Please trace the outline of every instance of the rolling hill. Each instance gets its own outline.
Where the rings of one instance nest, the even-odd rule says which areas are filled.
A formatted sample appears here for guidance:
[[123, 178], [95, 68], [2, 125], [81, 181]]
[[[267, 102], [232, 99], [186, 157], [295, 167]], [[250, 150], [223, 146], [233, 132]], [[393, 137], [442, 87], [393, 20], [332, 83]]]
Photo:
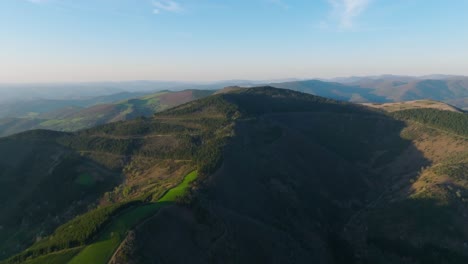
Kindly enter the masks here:
[[315, 80], [297, 81], [270, 84], [271, 86], [279, 88], [284, 88], [339, 100], [360, 103], [374, 103], [397, 102], [419, 100], [431, 100], [444, 102], [465, 110], [468, 110], [468, 78], [463, 76], [435, 76], [413, 77], [404, 76], [382, 75], [384, 76], [369, 77], [337, 78], [330, 81]]
[[[180, 99], [189, 96], [187, 91], [194, 93], [192, 99], [211, 94], [214, 89], [228, 85], [245, 85], [249, 87], [261, 81], [251, 81], [233, 80], [224, 82], [201, 84], [190, 84], [197, 89], [211, 89], [201, 91], [198, 95], [193, 92], [197, 90], [180, 90], [192, 86], [181, 83], [164, 83], [142, 82], [128, 83], [131, 87], [149, 88], [153, 85], [172, 88], [172, 92], [165, 91], [166, 95], [158, 94], [149, 95], [145, 92], [124, 92], [94, 97], [73, 99], [37, 99], [23, 102], [5, 103], [0, 104], [0, 123], [0, 137], [32, 129], [51, 129], [61, 131], [73, 131], [113, 121], [150, 115], [153, 111], [158, 111], [186, 102], [187, 98], [180, 100], [174, 94], [172, 99], [170, 94], [176, 91], [181, 92]], [[428, 100], [445, 102], [461, 109], [468, 110], [468, 79], [463, 76], [453, 76], [437, 75], [418, 77], [383, 75], [382, 76], [337, 78], [328, 81], [320, 80], [307, 80], [270, 83], [273, 87], [288, 89], [343, 101], [358, 103], [387, 103], [420, 100]], [[168, 102], [160, 108], [157, 102], [159, 96]], [[109, 84], [109, 87], [120, 87], [125, 84]], [[84, 91], [93, 86], [89, 84]]]
[[98, 104], [104, 104], [124, 100], [131, 98], [139, 97], [149, 94], [144, 92], [120, 92], [107, 95], [91, 96], [76, 98], [54, 99], [36, 99], [38, 98], [27, 99], [27, 95], [20, 99], [0, 103], [0, 118], [36, 117], [42, 114], [53, 112], [72, 111], [78, 111], [83, 108], [89, 107]]
[[416, 109], [432, 109], [450, 111], [460, 113], [464, 111], [455, 107], [441, 102], [430, 100], [416, 100], [414, 101], [409, 101], [390, 103], [362, 103], [362, 105], [379, 109], [382, 109], [389, 112], [393, 112], [405, 110]]
[[148, 117], [116, 122], [72, 133], [35, 130], [0, 139], [0, 230], [2, 263], [181, 263], [258, 263], [467, 263], [466, 244], [468, 237], [465, 223], [467, 191], [468, 123], [466, 114], [432, 109], [407, 109], [390, 113], [363, 106], [274, 87], [257, 87], [246, 89], [235, 89], [186, 103]]
[[464, 77], [448, 76], [446, 78], [438, 79], [422, 78], [424, 79], [414, 78], [410, 79], [406, 78], [379, 78], [373, 79], [365, 78], [346, 84], [365, 88], [372, 89], [374, 95], [381, 96], [393, 101], [406, 101], [427, 99], [445, 102], [466, 110], [468, 106], [466, 102], [468, 98], [468, 78]]
[[334, 99], [344, 101], [348, 101], [357, 103], [368, 102], [372, 102], [379, 103], [390, 101], [386, 97], [378, 95], [373, 93], [373, 87], [367, 87], [363, 88], [358, 86], [355, 86], [333, 82], [328, 82], [317, 80], [309, 80], [305, 81], [298, 81], [279, 83], [273, 83], [269, 85], [279, 88], [283, 88], [305, 93], [307, 93]]
[[[49, 129], [59, 131], [75, 131], [111, 122], [133, 119], [139, 117], [146, 117], [150, 116], [154, 113], [193, 100], [207, 96], [215, 91], [197, 90], [184, 90], [186, 91], [175, 92], [165, 91], [129, 99], [121, 100], [115, 103], [99, 104], [84, 108], [70, 106], [61, 108], [57, 110], [38, 114], [32, 117], [6, 118], [0, 120], [0, 136], [5, 136], [33, 129]], [[94, 98], [93, 103], [100, 102], [100, 98]], [[112, 98], [119, 98], [115, 94]]]

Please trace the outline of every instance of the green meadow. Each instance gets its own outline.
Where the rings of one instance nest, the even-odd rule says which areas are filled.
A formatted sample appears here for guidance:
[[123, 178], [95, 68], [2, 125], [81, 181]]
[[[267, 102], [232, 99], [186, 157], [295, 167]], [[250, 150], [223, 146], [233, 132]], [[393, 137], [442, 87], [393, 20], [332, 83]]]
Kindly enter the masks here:
[[117, 217], [101, 234], [95, 242], [87, 246], [68, 263], [72, 264], [93, 263], [107, 263], [124, 239], [128, 231], [136, 226], [144, 220], [153, 215], [162, 207], [168, 204], [175, 202], [177, 198], [185, 195], [190, 185], [198, 176], [197, 171], [193, 171], [187, 175], [181, 183], [175, 187], [171, 189], [155, 203], [148, 204], [130, 209]]
[[78, 253], [79, 253], [82, 248], [80, 248], [82, 247], [64, 250], [57, 252], [56, 252], [43, 256], [24, 262], [24, 264], [45, 264], [43, 263], [52, 264], [61, 264], [65, 263], [72, 258]]

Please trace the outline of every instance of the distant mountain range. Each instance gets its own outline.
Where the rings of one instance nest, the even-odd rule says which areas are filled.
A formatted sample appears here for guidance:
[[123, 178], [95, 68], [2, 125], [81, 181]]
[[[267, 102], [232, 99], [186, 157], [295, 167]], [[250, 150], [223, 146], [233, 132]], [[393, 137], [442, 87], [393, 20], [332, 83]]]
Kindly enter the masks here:
[[421, 79], [401, 78], [397, 77], [376, 79], [368, 78], [364, 78], [351, 82], [347, 82], [346, 85], [351, 86], [357, 86], [362, 88], [371, 89], [373, 94], [380, 96], [382, 96], [391, 101], [404, 101], [426, 99], [441, 101], [452, 104], [458, 107], [467, 109], [468, 105], [468, 77], [447, 77], [443, 79]]
[[334, 80], [337, 82], [328, 82], [316, 80], [287, 82], [288, 83], [273, 83], [272, 86], [280, 88], [285, 88], [335, 99], [356, 102], [393, 102], [417, 100], [427, 99], [445, 102], [453, 105], [462, 109], [468, 109], [468, 77], [458, 76], [437, 76], [437, 79], [428, 79], [412, 77], [385, 75], [386, 76], [368, 77], [362, 77], [340, 78]]
[[227, 81], [207, 82], [188, 82], [166, 81], [135, 81], [113, 82], [80, 83], [22, 84], [0, 84], [0, 103], [6, 103], [27, 102], [44, 99], [49, 100], [84, 100], [96, 97], [107, 96], [122, 93], [143, 93], [147, 94], [162, 90], [179, 91], [190, 89], [209, 90], [215, 90], [227, 86], [235, 85], [244, 86], [257, 85], [266, 82], [262, 81], [232, 80]]
[[[55, 99], [32, 99], [15, 100], [9, 103], [0, 103], [0, 137], [32, 129], [42, 128], [63, 131], [74, 131], [106, 123], [131, 119], [140, 116], [149, 116], [158, 111], [209, 95], [226, 86], [236, 86], [250, 87], [258, 85], [261, 81], [235, 80], [200, 84], [143, 81], [135, 82], [87, 84], [67, 84], [62, 88], [58, 85], [51, 87], [18, 86], [26, 91], [35, 90], [30, 95], [46, 95], [58, 91]], [[443, 102], [464, 110], [468, 110], [468, 77], [461, 76], [435, 75], [418, 77], [387, 75], [380, 76], [336, 78], [331, 81], [317, 80], [289, 80], [285, 82], [273, 82], [267, 84], [273, 87], [282, 88], [344, 101], [359, 103], [385, 103], [428, 99]], [[120, 91], [116, 93], [90, 97], [93, 87], [98, 90], [94, 93], [104, 93], [114, 91]], [[166, 87], [171, 89], [163, 92], [153, 92], [155, 87]], [[132, 89], [140, 90], [138, 92], [122, 91]]]
[[114, 102], [131, 98], [137, 98], [150, 93], [146, 92], [119, 92], [108, 95], [104, 95], [74, 99], [73, 98], [63, 99], [30, 99], [16, 100], [9, 102], [0, 103], [0, 117], [34, 117], [43, 114], [55, 111], [60, 111], [64, 109], [75, 109], [77, 110], [99, 104], [113, 103]]
[[[140, 95], [140, 93], [120, 93], [115, 95], [98, 97], [86, 100], [77, 100], [71, 101], [55, 100], [53, 104], [48, 105], [46, 100], [33, 101], [36, 103], [25, 107], [17, 106], [25, 114], [29, 111], [45, 111], [30, 113], [25, 117], [12, 117], [0, 119], [0, 136], [3, 136], [33, 129], [48, 129], [60, 131], [75, 131], [107, 123], [133, 119], [139, 117], [150, 117], [155, 113], [166, 109], [175, 106], [210, 95], [215, 92], [207, 90], [186, 90], [181, 92], [167, 91], [163, 91], [156, 93], [118, 101], [114, 103], [101, 103], [109, 100], [131, 96]], [[61, 106], [62, 108], [48, 112], [46, 111], [47, 107], [56, 107]], [[76, 105], [94, 105], [84, 108]]]

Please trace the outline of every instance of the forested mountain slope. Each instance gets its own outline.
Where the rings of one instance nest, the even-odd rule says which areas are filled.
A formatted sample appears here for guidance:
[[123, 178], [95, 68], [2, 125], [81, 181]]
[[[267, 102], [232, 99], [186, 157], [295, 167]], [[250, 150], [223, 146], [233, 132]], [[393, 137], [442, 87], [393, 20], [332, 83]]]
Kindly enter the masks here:
[[[467, 140], [465, 136], [443, 124], [433, 125], [408, 112], [401, 117], [365, 107], [283, 89], [257, 87], [226, 92], [178, 106], [150, 117], [108, 124], [76, 133], [33, 131], [0, 140], [2, 159], [10, 159], [0, 164], [1, 193], [11, 190], [0, 207], [2, 240], [7, 242], [0, 245], [6, 263], [187, 263], [242, 263], [431, 263], [466, 263], [468, 257], [464, 252], [464, 243], [468, 238], [464, 225], [465, 209]], [[67, 192], [65, 201], [60, 191], [43, 194], [38, 186], [75, 191]], [[27, 207], [29, 214], [8, 212], [19, 205]], [[455, 119], [465, 122], [465, 114], [456, 113]], [[75, 163], [68, 167], [69, 158]]]

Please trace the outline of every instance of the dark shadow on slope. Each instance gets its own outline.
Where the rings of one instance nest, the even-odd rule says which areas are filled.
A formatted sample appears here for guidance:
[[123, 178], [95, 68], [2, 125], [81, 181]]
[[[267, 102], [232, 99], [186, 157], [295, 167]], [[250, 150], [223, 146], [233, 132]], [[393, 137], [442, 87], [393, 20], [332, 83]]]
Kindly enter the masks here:
[[[214, 165], [223, 164], [216, 171], [195, 185], [192, 195], [184, 203], [188, 206], [169, 206], [134, 231], [134, 241], [123, 256], [124, 262], [145, 263], [308, 263], [360, 263], [357, 254], [360, 246], [367, 247], [367, 233], [361, 230], [362, 225], [348, 225], [355, 216], [369, 208], [388, 192], [392, 193], [395, 182], [404, 182], [408, 173], [412, 175], [429, 162], [410, 142], [400, 137], [400, 132], [406, 125], [381, 113], [345, 103], [291, 91], [262, 87], [225, 94], [190, 103], [156, 116], [162, 120], [166, 117], [185, 122], [200, 120], [200, 124], [210, 124], [204, 127], [207, 136], [196, 143], [207, 149], [201, 156], [215, 160]], [[168, 129], [182, 133], [192, 133], [186, 128], [170, 123], [170, 128], [161, 122], [135, 122], [108, 125], [81, 133], [80, 141], [72, 142], [74, 148], [107, 148], [109, 142], [124, 142], [112, 150], [124, 155], [132, 155], [134, 148], [144, 147], [146, 141], [134, 138], [134, 134], [145, 135], [151, 130]], [[218, 147], [207, 147], [208, 137], [230, 132], [233, 136], [222, 149], [222, 159], [212, 159], [217, 154]], [[238, 117], [232, 132], [228, 122], [213, 122], [205, 118], [222, 114], [231, 117]], [[352, 229], [355, 236], [344, 236], [344, 228]], [[394, 221], [385, 224], [390, 226], [399, 223]], [[93, 133], [105, 136], [96, 139]], [[167, 155], [156, 150], [157, 155]]]
[[401, 263], [401, 261], [405, 261], [405, 263], [413, 263], [436, 264], [444, 263], [457, 264], [463, 264], [468, 263], [468, 256], [462, 254], [455, 251], [432, 244], [424, 244], [420, 246], [415, 246], [409, 243], [405, 240], [391, 240], [384, 238], [372, 238], [368, 241], [371, 252], [369, 258], [364, 261], [364, 263], [374, 264], [376, 263], [380, 264], [391, 263]]
[[[156, 261], [170, 263], [183, 263], [187, 258], [192, 263], [353, 263], [354, 247], [342, 237], [343, 228], [350, 218], [380, 196], [386, 189], [391, 177], [382, 169], [411, 146], [410, 142], [401, 138], [400, 133], [405, 124], [382, 114], [348, 104], [288, 91], [280, 92], [270, 88], [259, 88], [223, 95], [226, 100], [236, 105], [246, 119], [237, 121], [233, 137], [224, 149], [222, 166], [195, 189], [190, 209], [175, 207], [169, 208], [136, 232], [136, 249], [129, 257], [145, 256], [138, 263], [150, 263]], [[418, 164], [413, 163], [409, 169], [416, 171], [428, 163], [421, 154], [416, 152]]]
[[390, 260], [398, 258], [402, 260], [405, 259], [411, 263], [468, 263], [468, 256], [466, 252], [466, 240], [468, 236], [465, 220], [461, 216], [466, 213], [466, 206], [455, 197], [443, 205], [439, 199], [423, 198], [409, 198], [405, 200], [389, 204], [384, 207], [372, 210], [367, 216], [369, 253], [367, 261], [371, 263], [391, 263]]
[[108, 169], [93, 161], [81, 156], [76, 152], [57, 143], [57, 139], [67, 134], [57, 132], [37, 130], [20, 134], [0, 140], [0, 199], [0, 259], [7, 257], [24, 249], [41, 237], [50, 234], [57, 226], [79, 214], [87, 211], [104, 192], [111, 190], [122, 181], [119, 173]]

